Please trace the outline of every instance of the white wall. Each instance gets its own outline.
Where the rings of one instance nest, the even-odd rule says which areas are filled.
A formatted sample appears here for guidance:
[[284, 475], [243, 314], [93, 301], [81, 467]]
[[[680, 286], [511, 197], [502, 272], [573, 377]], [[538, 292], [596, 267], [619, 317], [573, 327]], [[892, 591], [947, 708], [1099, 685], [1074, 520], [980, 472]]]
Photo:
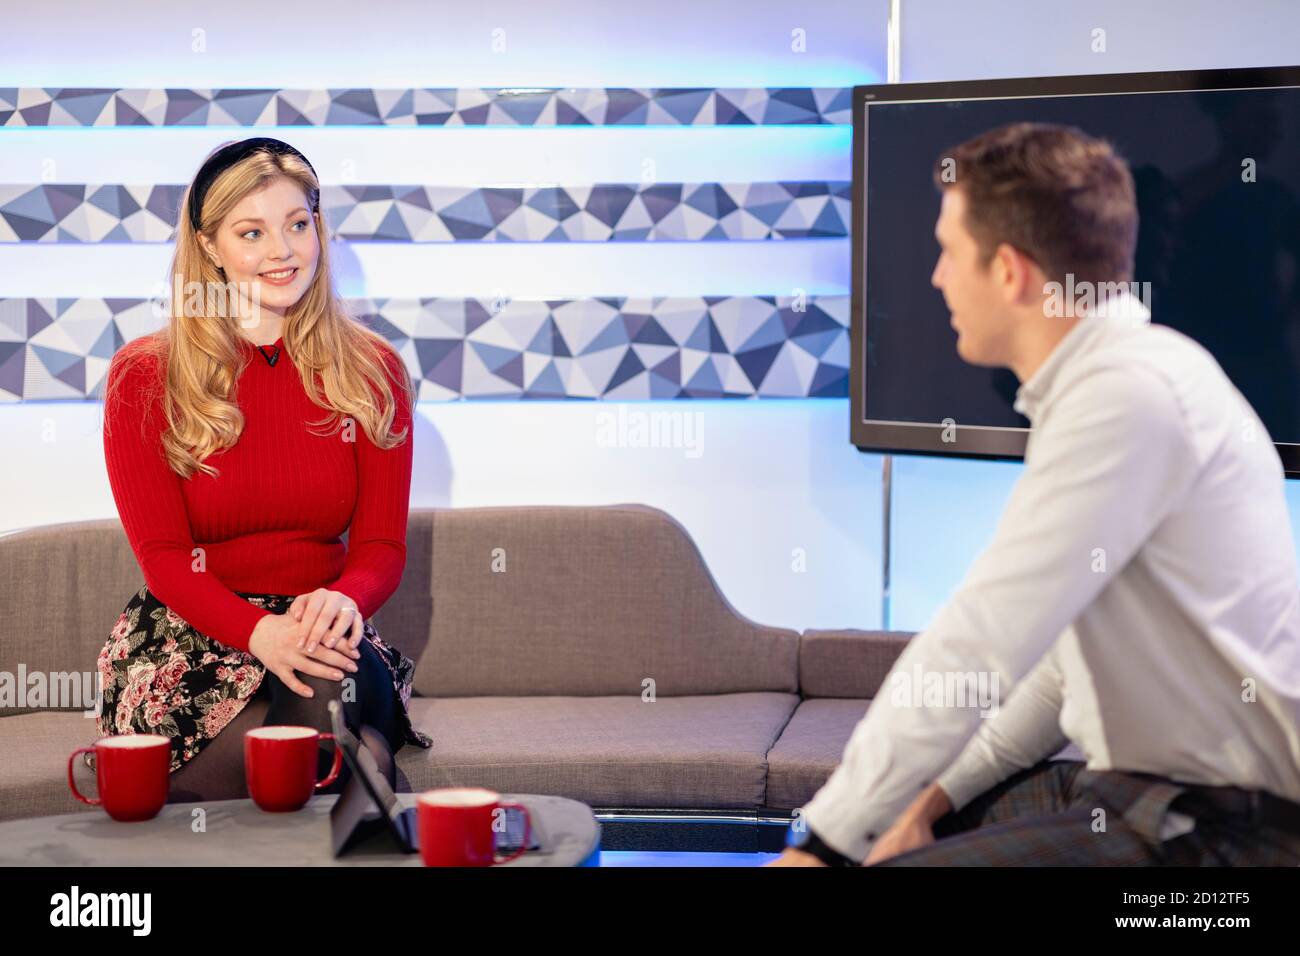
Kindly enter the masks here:
[[[0, 85], [11, 86], [449, 87], [504, 86], [837, 86], [869, 81], [873, 72], [882, 77], [886, 0], [820, 0], [806, 4], [764, 0], [710, 2], [662, 0], [652, 3], [604, 3], [592, 0], [552, 4], [513, 0], [454, 3], [444, 0], [389, 0], [368, 4], [347, 0], [248, 0], [106, 3], [101, 0], [3, 0], [4, 23], [22, 26], [0, 32]], [[794, 29], [804, 30], [804, 53], [791, 48]]]
[[[919, 81], [1289, 65], [1300, 63], [1300, 6], [1292, 0], [968, 0], [902, 0], [902, 80]], [[1094, 29], [1105, 30], [1105, 52], [1093, 52]]]
[[[412, 507], [507, 504], [594, 504], [638, 502], [662, 508], [681, 521], [694, 537], [720, 586], [738, 610], [764, 623], [793, 627], [873, 620], [878, 579], [879, 503], [878, 458], [857, 453], [846, 441], [847, 408], [841, 400], [806, 400], [637, 402], [620, 405], [627, 413], [698, 415], [684, 433], [691, 447], [657, 448], [610, 445], [597, 415], [618, 412], [620, 403], [570, 402], [495, 402], [421, 403], [417, 420]], [[8, 443], [23, 450], [22, 468], [0, 470], [0, 530], [116, 515], [102, 461], [101, 406], [93, 403], [39, 402], [1, 409]]]

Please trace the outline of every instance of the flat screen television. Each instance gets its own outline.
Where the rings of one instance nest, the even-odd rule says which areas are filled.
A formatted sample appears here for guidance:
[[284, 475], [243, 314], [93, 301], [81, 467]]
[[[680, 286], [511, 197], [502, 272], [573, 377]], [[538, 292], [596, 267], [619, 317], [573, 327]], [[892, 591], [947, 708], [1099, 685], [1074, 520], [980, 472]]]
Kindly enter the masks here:
[[1030, 423], [1011, 407], [1019, 383], [1010, 371], [972, 367], [959, 359], [943, 296], [929, 283], [939, 250], [933, 232], [941, 198], [932, 181], [933, 165], [949, 148], [985, 130], [1015, 121], [1063, 123], [1110, 141], [1131, 166], [1137, 188], [1140, 221], [1133, 279], [1148, 293], [1153, 322], [1180, 330], [1206, 346], [1257, 412], [1277, 447], [1288, 476], [1300, 478], [1300, 67], [1266, 68], [855, 86], [853, 93], [853, 185], [851, 342], [851, 441], [863, 451], [1016, 459], [1023, 457]]

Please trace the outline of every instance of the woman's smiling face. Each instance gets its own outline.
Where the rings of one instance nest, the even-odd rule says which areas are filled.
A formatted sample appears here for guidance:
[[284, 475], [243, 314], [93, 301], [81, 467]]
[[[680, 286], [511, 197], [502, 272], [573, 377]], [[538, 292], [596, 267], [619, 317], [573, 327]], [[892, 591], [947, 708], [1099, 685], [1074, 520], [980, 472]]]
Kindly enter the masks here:
[[224, 269], [226, 280], [242, 290], [256, 288], [260, 307], [281, 316], [299, 300], [312, 281], [318, 264], [320, 249], [316, 225], [316, 214], [312, 213], [303, 190], [291, 179], [280, 177], [242, 198], [216, 228], [212, 242], [200, 233], [200, 242], [216, 264]]

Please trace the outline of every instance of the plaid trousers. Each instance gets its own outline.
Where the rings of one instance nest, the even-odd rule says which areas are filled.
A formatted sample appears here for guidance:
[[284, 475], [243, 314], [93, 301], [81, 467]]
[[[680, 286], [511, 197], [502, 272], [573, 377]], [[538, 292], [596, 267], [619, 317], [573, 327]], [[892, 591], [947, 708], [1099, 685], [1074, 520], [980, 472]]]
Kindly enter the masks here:
[[[1044, 761], [1010, 777], [934, 824], [935, 843], [882, 861], [881, 866], [984, 866], [1089, 865], [1094, 866], [1201, 865], [1300, 865], [1300, 834], [1254, 826], [1240, 819], [1193, 810], [1196, 787], [1153, 775], [1115, 771], [1090, 771], [1079, 761]], [[1196, 817], [1193, 831], [1163, 841], [1160, 836], [1166, 813], [1171, 810]]]

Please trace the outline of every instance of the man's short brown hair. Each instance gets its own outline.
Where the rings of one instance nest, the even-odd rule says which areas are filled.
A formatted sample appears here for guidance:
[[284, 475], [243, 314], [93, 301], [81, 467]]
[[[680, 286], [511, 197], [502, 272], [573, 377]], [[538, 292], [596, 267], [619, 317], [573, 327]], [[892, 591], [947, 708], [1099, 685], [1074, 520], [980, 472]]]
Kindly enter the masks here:
[[1077, 282], [1131, 282], [1138, 223], [1134, 183], [1127, 165], [1104, 140], [1093, 138], [1074, 127], [1024, 122], [995, 128], [963, 143], [935, 161], [934, 180], [939, 189], [960, 188], [966, 199], [965, 225], [976, 240], [985, 266], [1004, 241], [1035, 260], [1048, 279], [1063, 282], [1070, 272]]

